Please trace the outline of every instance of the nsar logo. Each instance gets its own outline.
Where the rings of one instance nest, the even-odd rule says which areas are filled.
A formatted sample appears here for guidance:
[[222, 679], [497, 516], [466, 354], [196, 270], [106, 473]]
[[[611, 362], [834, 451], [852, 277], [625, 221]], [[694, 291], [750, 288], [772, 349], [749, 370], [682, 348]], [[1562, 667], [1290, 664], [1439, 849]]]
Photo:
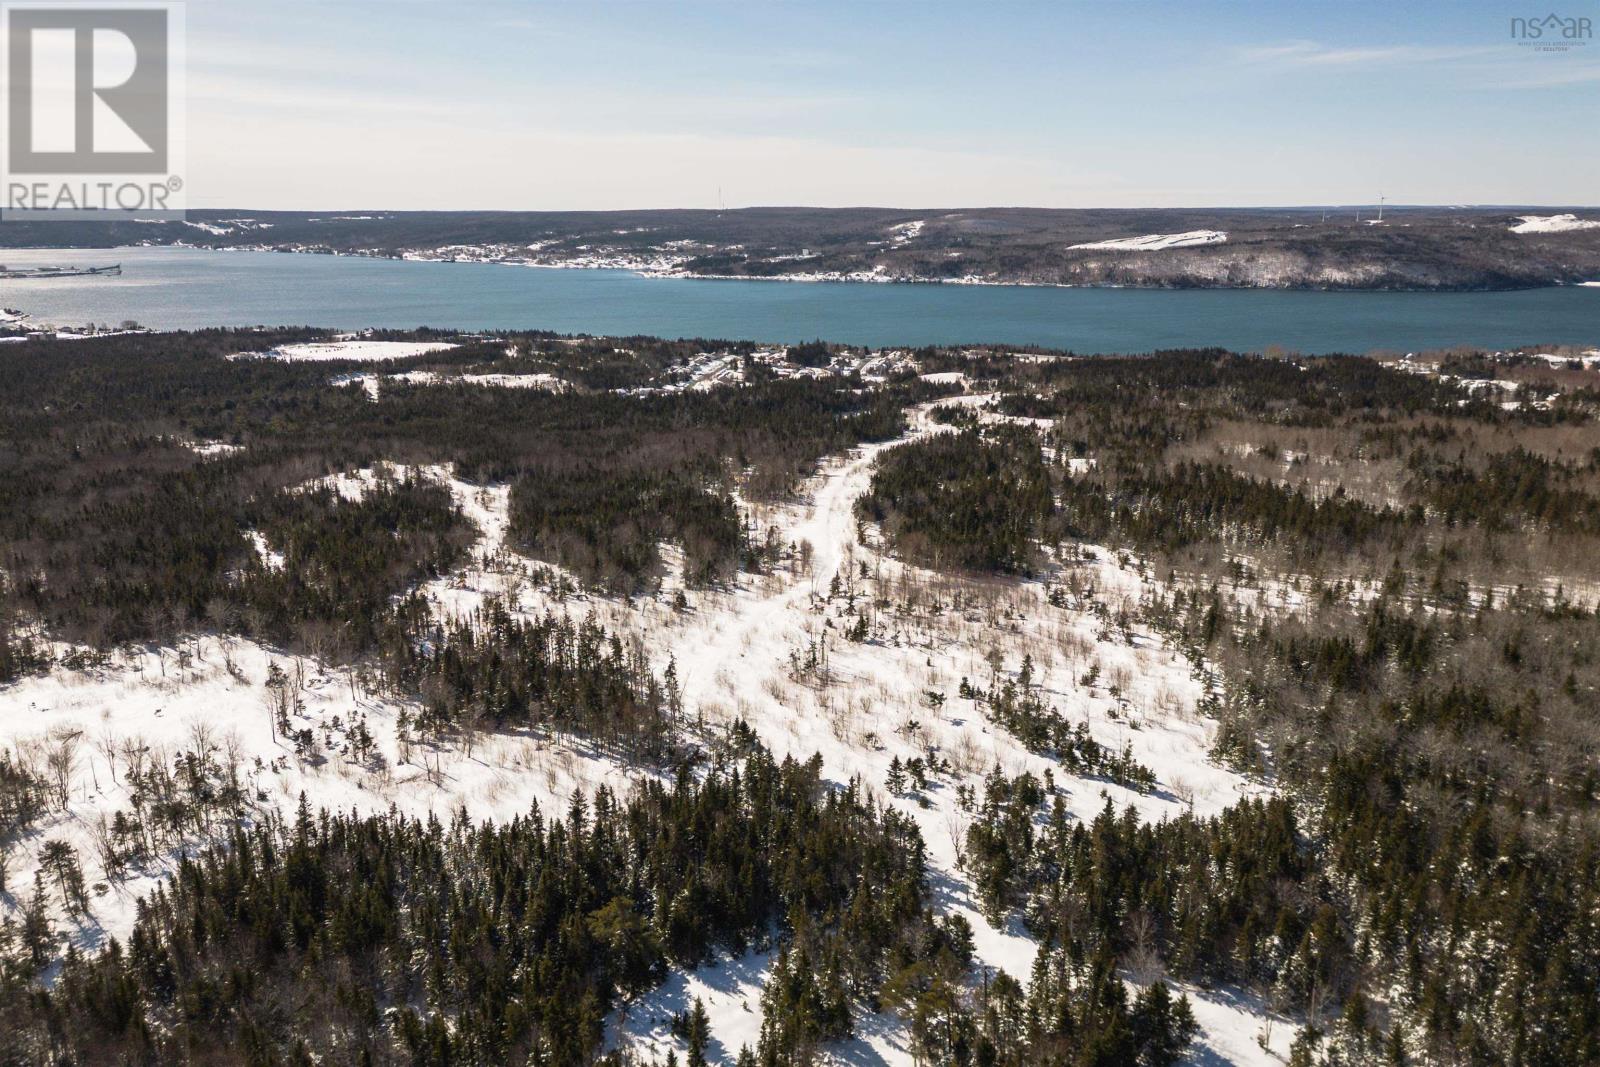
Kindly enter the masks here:
[[1592, 19], [1584, 16], [1563, 16], [1552, 13], [1542, 17], [1513, 17], [1510, 21], [1510, 35], [1518, 44], [1545, 51], [1563, 51], [1586, 44], [1593, 36]]

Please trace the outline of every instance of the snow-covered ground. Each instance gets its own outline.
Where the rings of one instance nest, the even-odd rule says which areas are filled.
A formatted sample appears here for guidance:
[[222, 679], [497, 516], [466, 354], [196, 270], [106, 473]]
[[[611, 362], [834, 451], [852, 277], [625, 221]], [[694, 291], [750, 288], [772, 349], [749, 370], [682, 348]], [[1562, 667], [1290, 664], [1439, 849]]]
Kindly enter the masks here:
[[88, 324], [81, 325], [55, 324], [36, 320], [24, 312], [14, 309], [0, 309], [0, 329], [26, 332], [12, 332], [0, 338], [0, 342], [17, 343], [28, 340], [35, 336], [48, 337], [60, 340], [79, 340], [148, 332], [131, 322], [122, 327], [112, 328]]
[[1510, 227], [1512, 233], [1551, 233], [1600, 228], [1600, 220], [1580, 219], [1571, 212], [1548, 216], [1519, 216], [1520, 222]]
[[1089, 249], [1146, 251], [1224, 243], [1227, 239], [1227, 233], [1220, 231], [1198, 230], [1172, 234], [1156, 234], [1083, 243], [1067, 246], [1073, 249]]
[[[199, 838], [182, 841], [124, 879], [104, 878], [94, 842], [100, 819], [131, 809], [125, 781], [131, 758], [168, 765], [185, 752], [206, 753], [237, 770], [259, 810], [292, 811], [302, 790], [319, 807], [379, 814], [394, 804], [405, 813], [447, 815], [463, 805], [477, 818], [507, 819], [527, 811], [530, 800], [562, 808], [573, 789], [625, 774], [625, 770], [581, 750], [514, 734], [487, 736], [469, 753], [460, 748], [399, 741], [396, 718], [406, 708], [364, 690], [357, 674], [270, 650], [248, 640], [207, 636], [184, 641], [177, 647], [115, 655], [106, 667], [85, 671], [56, 670], [0, 690], [0, 724], [5, 746], [42, 766], [47, 754], [63, 748], [72, 755], [68, 807], [43, 819], [12, 851], [11, 886], [30, 886], [45, 842], [64, 839], [78, 850], [91, 890], [91, 915], [81, 920], [56, 915], [79, 947], [99, 945], [106, 936], [126, 937], [135, 918], [134, 903], [172, 870], [181, 848], [199, 845]], [[292, 727], [312, 729], [320, 750], [307, 758], [274, 732], [264, 699], [269, 664], [276, 664], [293, 678], [304, 678], [294, 691], [303, 707], [291, 714]], [[361, 720], [375, 739], [381, 759], [358, 763], [349, 751], [349, 729]], [[0, 915], [12, 915], [26, 893], [0, 899]]]
[[[200, 836], [173, 842], [162, 854], [119, 879], [104, 877], [95, 842], [101, 820], [131, 809], [125, 777], [132, 761], [169, 766], [183, 753], [207, 754], [239, 775], [258, 812], [292, 811], [302, 790], [318, 808], [379, 814], [395, 804], [402, 813], [448, 815], [462, 807], [478, 819], [506, 820], [526, 812], [532, 802], [563, 809], [574, 790], [628, 781], [635, 772], [579, 744], [517, 732], [488, 735], [471, 744], [429, 744], [402, 731], [400, 717], [414, 708], [368, 691], [358, 669], [331, 666], [236, 637], [199, 635], [170, 648], [142, 648], [114, 654], [105, 664], [86, 670], [57, 669], [0, 688], [0, 748], [43, 772], [53, 753], [65, 752], [67, 807], [42, 819], [26, 837], [10, 846], [9, 885], [30, 886], [45, 842], [64, 840], [77, 850], [91, 889], [91, 914], [77, 919], [59, 911], [54, 918], [78, 947], [99, 946], [108, 935], [126, 939], [135, 917], [135, 901], [171, 872], [183, 850], [201, 845]], [[356, 500], [381, 478], [404, 478], [409, 472], [443, 481], [481, 531], [480, 549], [503, 540], [508, 491], [459, 482], [445, 468], [385, 466], [317, 480]], [[297, 704], [290, 717], [292, 729], [310, 729], [318, 742], [309, 755], [275, 733], [267, 706], [269, 667], [275, 665], [289, 677]], [[375, 756], [358, 761], [349, 741], [358, 721], [375, 740]], [[259, 533], [251, 535], [267, 566], [283, 566], [283, 558]], [[0, 894], [0, 918], [16, 913], [26, 893]], [[429, 584], [429, 593], [444, 592], [456, 578]]]
[[919, 237], [925, 228], [926, 224], [925, 220], [915, 220], [890, 227], [891, 241], [896, 245], [907, 243]]
[[[658, 647], [675, 659], [687, 703], [715, 722], [744, 717], [776, 754], [823, 755], [825, 772], [839, 782], [857, 776], [874, 785], [884, 782], [890, 761], [938, 752], [968, 782], [998, 765], [1008, 774], [1051, 771], [1065, 790], [1068, 811], [1092, 819], [1110, 798], [1119, 809], [1131, 804], [1148, 820], [1191, 810], [1211, 815], [1258, 788], [1206, 760], [1213, 725], [1195, 713], [1204, 688], [1185, 661], [1148, 632], [1112, 636], [1093, 612], [1050, 607], [1042, 583], [961, 583], [897, 563], [856, 542], [853, 504], [869, 482], [875, 456], [889, 445], [873, 445], [833, 462], [817, 480], [806, 505], [765, 512], [759, 522], [778, 525], [785, 540], [809, 545], [810, 564], [787, 578], [745, 578], [729, 591], [695, 594], [693, 610], [679, 617], [662, 602], [642, 605]], [[1051, 759], [1029, 753], [955, 692], [962, 676], [987, 685], [997, 649], [1005, 676], [1015, 677], [1024, 654], [1032, 656], [1038, 687], [1063, 714], [1087, 724], [1098, 740], [1119, 750], [1125, 745], [1158, 775], [1158, 789], [1143, 795], [1105, 781], [1073, 778]], [[972, 883], [958, 861], [968, 819], [955, 800], [954, 778], [935, 783], [921, 798], [880, 796], [916, 820], [928, 844], [934, 897], [941, 912], [963, 915], [973, 926], [978, 959], [1025, 981], [1038, 946], [1014, 920], [995, 928], [981, 913]], [[1205, 1044], [1235, 1063], [1271, 1062], [1252, 1040], [1260, 1023], [1240, 1000], [1191, 990], [1197, 1012], [1212, 1020]], [[827, 596], [835, 574], [865, 602], [885, 596], [907, 608], [879, 615], [872, 640], [858, 645], [844, 640], [844, 598]], [[846, 1062], [910, 1063], [901, 1032], [892, 1025], [868, 1025], [840, 1056]], [[1123, 573], [1101, 552], [1088, 574], [1112, 602], [1137, 596], [1142, 579]], [[819, 640], [828, 646], [827, 677], [796, 680], [790, 655]], [[714, 1033], [745, 1022], [741, 1008], [717, 1014], [707, 1002]], [[1092, 665], [1107, 683], [1084, 687], [1078, 679]], [[923, 408], [914, 434], [938, 432]], [[949, 605], [956, 590], [976, 599], [959, 611]], [[942, 707], [931, 707], [930, 692], [942, 696]], [[859, 580], [863, 563], [873, 579]]]
[[333, 378], [332, 385], [360, 384], [374, 400], [378, 399], [384, 383], [402, 383], [418, 385], [470, 385], [503, 388], [534, 389], [553, 392], [565, 391], [570, 386], [566, 381], [548, 373], [510, 374], [469, 374], [447, 375], [429, 371], [411, 371], [388, 375], [373, 373], [347, 375]]
[[673, 379], [663, 384], [640, 387], [629, 391], [637, 395], [704, 391], [743, 384], [746, 362], [763, 365], [768, 373], [777, 378], [817, 378], [855, 375], [867, 382], [882, 382], [891, 374], [915, 367], [910, 352], [896, 349], [853, 351], [840, 352], [827, 367], [798, 366], [787, 361], [786, 348], [763, 348], [745, 355], [725, 350], [700, 352], [673, 368]]
[[[973, 925], [979, 959], [1026, 981], [1037, 946], [1014, 921], [994, 928], [980, 912], [972, 884], [957, 860], [968, 819], [954, 799], [956, 780], [973, 781], [997, 765], [1009, 774], [1053, 772], [1072, 815], [1089, 820], [1110, 800], [1154, 820], [1189, 810], [1211, 815], [1260, 787], [1210, 763], [1207, 756], [1214, 725], [1195, 712], [1205, 687], [1186, 661], [1149, 632], [1115, 633], [1091, 607], [1052, 608], [1041, 582], [963, 583], [898, 563], [857, 542], [853, 503], [868, 485], [875, 457], [894, 442], [863, 447], [826, 465], [798, 505], [756, 509], [759, 529], [774, 526], [804, 554], [773, 575], [747, 575], [717, 591], [686, 591], [692, 607], [681, 613], [672, 604], [681, 583], [670, 573], [657, 595], [626, 602], [596, 598], [591, 609], [603, 623], [642, 633], [656, 663], [674, 661], [686, 703], [713, 725], [744, 718], [778, 756], [822, 754], [825, 774], [839, 783], [858, 776], [919, 823], [928, 845], [935, 901], [943, 912], [963, 915]], [[956, 693], [961, 677], [987, 685], [998, 648], [1004, 676], [1016, 676], [1024, 654], [1032, 656], [1038, 686], [1056, 707], [1118, 751], [1125, 745], [1159, 777], [1157, 789], [1144, 795], [1100, 779], [1075, 779], [1051, 759], [1031, 754]], [[717, 1039], [734, 1053], [752, 1030], [764, 957], [728, 960], [657, 992], [613, 1018], [613, 1040], [664, 1050], [671, 1039], [664, 1019], [702, 995]], [[1228, 1063], [1273, 1063], [1253, 1041], [1262, 1021], [1245, 998], [1189, 989], [1197, 1014], [1210, 1021], [1202, 1043]], [[499, 575], [484, 571], [428, 590], [445, 614], [465, 615], [507, 590], [524, 610], [544, 610], [543, 593], [518, 581], [512, 564]], [[956, 777], [935, 782], [922, 799], [889, 797], [881, 788], [891, 759], [925, 755], [932, 749], [955, 765]], [[1148, 581], [1099, 551], [1081, 573], [1110, 611], [1138, 600]], [[847, 1063], [910, 1063], [900, 1028], [876, 1019], [838, 1056]], [[907, 608], [881, 613], [871, 641], [846, 642], [845, 596], [853, 590], [862, 604], [883, 597]], [[828, 667], [821, 677], [796, 678], [790, 657], [815, 641], [827, 645]], [[486, 529], [503, 529], [504, 489], [479, 493], [476, 518]], [[944, 430], [927, 419], [928, 404], [918, 410], [912, 436]], [[1294, 1028], [1281, 1023], [1276, 1029], [1285, 1050]], [[834, 575], [840, 575], [844, 593], [828, 596]], [[969, 603], [958, 611], [950, 605], [957, 589]], [[1080, 684], [1090, 666], [1103, 682]], [[943, 696], [942, 708], [930, 708], [929, 692]], [[986, 396], [968, 396], [956, 402], [982, 404]]]
[[187, 441], [184, 445], [198, 455], [207, 458], [218, 458], [242, 451], [244, 446], [222, 441]]
[[[712, 727], [743, 717], [778, 756], [822, 754], [825, 776], [840, 784], [855, 777], [917, 822], [927, 843], [934, 905], [971, 922], [979, 961], [1026, 981], [1038, 946], [1016, 920], [990, 925], [960, 860], [969, 816], [955, 799], [958, 781], [980, 786], [987, 771], [1052, 773], [1072, 816], [1091, 819], [1109, 801], [1156, 820], [1189, 810], [1208, 815], [1264, 788], [1208, 761], [1214, 724], [1197, 711], [1209, 681], [1157, 635], [1117, 617], [1152, 589], [1150, 578], [1106, 551], [1091, 552], [1050, 579], [1073, 590], [1052, 604], [1045, 581], [957, 579], [901, 564], [881, 552], [871, 529], [859, 540], [853, 506], [888, 443], [865, 446], [826, 462], [793, 504], [748, 507], [757, 526], [792, 548], [769, 574], [743, 574], [721, 589], [683, 590], [676, 549], [663, 546], [669, 572], [652, 595], [623, 599], [587, 594], [556, 600], [545, 577], [553, 570], [508, 547], [509, 488], [463, 483], [442, 466], [413, 471], [444, 482], [480, 533], [470, 566], [421, 587], [440, 617], [466, 616], [492, 596], [525, 613], [567, 612], [640, 637], [658, 668], [675, 663], [686, 706]], [[0, 741], [45, 767], [52, 746], [72, 749], [65, 811], [50, 816], [17, 849], [12, 885], [30, 884], [43, 843], [61, 838], [79, 849], [91, 889], [92, 918], [57, 917], [80, 946], [127, 934], [136, 898], [170, 870], [184, 841], [122, 881], [103, 877], [94, 844], [99, 821], [128, 804], [123, 782], [130, 758], [164, 761], [205, 748], [242, 775], [260, 810], [291, 810], [303, 790], [315, 806], [362, 811], [447, 812], [464, 805], [474, 817], [500, 819], [638, 774], [573, 741], [512, 732], [431, 747], [401, 733], [405, 704], [373, 695], [355, 671], [282, 654], [243, 639], [201, 636], [172, 649], [142, 649], [88, 671], [55, 670], [0, 689]], [[710, 1016], [714, 1052], [726, 1063], [760, 1033], [760, 989], [772, 959], [769, 946], [667, 980], [664, 985], [613, 1014], [608, 1041], [662, 1057], [673, 1042], [667, 1019], [701, 997]], [[1017, 675], [1028, 655], [1037, 691], [1057, 710], [1155, 771], [1158, 786], [1145, 795], [1100, 779], [1075, 777], [1051, 759], [1028, 752], [957, 691], [963, 676], [979, 687]], [[1296, 1027], [1281, 1019], [1272, 1027], [1274, 1057], [1256, 1044], [1266, 1011], [1248, 996], [1185, 987], [1201, 1025], [1197, 1062], [1263, 1065], [1280, 1062]], [[859, 1018], [856, 1037], [830, 1054], [837, 1063], [911, 1064], [903, 1027], [891, 1016]], [[292, 723], [318, 738], [312, 757], [273, 735], [264, 682], [273, 663], [286, 672], [301, 703]], [[890, 761], [932, 754], [951, 764], [921, 796], [889, 796], [883, 784]], [[404, 468], [335, 475], [326, 482], [350, 498]], [[378, 758], [356, 759], [349, 739], [356, 720], [373, 736]], [[910, 438], [940, 431], [927, 404], [913, 410]], [[844, 638], [856, 610], [868, 613], [870, 637], [859, 644]], [[808, 649], [823, 650], [821, 667], [797, 665]], [[990, 397], [969, 395], [941, 402], [984, 405]], [[263, 539], [256, 546], [269, 563], [279, 558]], [[10, 914], [19, 901], [0, 899], [0, 912]]]
[[433, 248], [412, 250], [402, 253], [401, 258], [414, 261], [492, 263], [520, 266], [577, 269], [621, 269], [649, 275], [671, 274], [691, 257], [682, 249], [694, 242], [672, 242], [660, 249], [644, 249], [580, 246], [571, 250], [548, 249], [551, 242], [535, 242], [521, 245], [499, 243], [446, 245]]
[[676, 1050], [682, 1063], [686, 1045], [671, 1033], [672, 1017], [688, 1012], [699, 998], [712, 1025], [707, 1057], [712, 1063], [731, 1063], [744, 1045], [754, 1050], [760, 1037], [762, 989], [777, 953], [773, 948], [751, 949], [737, 957], [725, 953], [716, 962], [689, 972], [673, 972], [663, 984], [613, 1014], [608, 1034], [608, 1045], [613, 1048], [627, 1047], [636, 1053], [665, 1058], [669, 1050]]
[[437, 342], [382, 341], [359, 338], [348, 338], [322, 342], [313, 342], [285, 345], [263, 353], [243, 353], [233, 358], [270, 358], [282, 360], [311, 362], [344, 360], [370, 362], [389, 361], [451, 349], [457, 347], [455, 343]]

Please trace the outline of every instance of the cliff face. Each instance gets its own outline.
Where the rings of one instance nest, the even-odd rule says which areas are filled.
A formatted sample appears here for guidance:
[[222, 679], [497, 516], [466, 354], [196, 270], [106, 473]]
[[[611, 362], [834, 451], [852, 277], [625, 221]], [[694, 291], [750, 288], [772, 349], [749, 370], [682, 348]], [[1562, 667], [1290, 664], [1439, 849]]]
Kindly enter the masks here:
[[163, 244], [634, 269], [660, 273], [770, 278], [1079, 285], [1426, 290], [1484, 290], [1534, 287], [1600, 280], [1600, 224], [1600, 209], [1460, 209], [1394, 208], [1376, 225], [1352, 211], [1313, 209], [1099, 210], [990, 209], [938, 210], [764, 208], [735, 211], [517, 212], [310, 213], [229, 211], [191, 212], [187, 222], [137, 225], [124, 223], [9, 223], [0, 229], [0, 247], [104, 247], [119, 244]]

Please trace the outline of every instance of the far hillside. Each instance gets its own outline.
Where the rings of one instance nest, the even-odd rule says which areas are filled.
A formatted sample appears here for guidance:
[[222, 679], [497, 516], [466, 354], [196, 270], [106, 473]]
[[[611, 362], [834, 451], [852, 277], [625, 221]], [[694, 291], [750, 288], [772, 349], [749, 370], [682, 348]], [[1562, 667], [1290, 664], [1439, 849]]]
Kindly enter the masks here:
[[665, 275], [837, 280], [1130, 286], [1168, 288], [1295, 288], [1369, 290], [1503, 290], [1600, 281], [1600, 209], [1577, 207], [1386, 207], [1342, 207], [1158, 209], [933, 209], [764, 207], [739, 210], [656, 210], [584, 212], [195, 211], [184, 222], [12, 223], [0, 233], [0, 247], [102, 247], [149, 244], [630, 269]]

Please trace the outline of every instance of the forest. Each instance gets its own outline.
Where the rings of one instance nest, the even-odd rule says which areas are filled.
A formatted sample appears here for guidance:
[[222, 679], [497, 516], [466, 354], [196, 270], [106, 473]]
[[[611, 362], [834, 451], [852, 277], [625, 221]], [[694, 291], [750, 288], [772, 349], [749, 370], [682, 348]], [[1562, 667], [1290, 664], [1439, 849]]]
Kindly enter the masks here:
[[[193, 1062], [292, 1063], [591, 1063], [601, 1049], [602, 1021], [619, 996], [654, 986], [669, 965], [694, 966], [720, 948], [740, 948], [782, 924], [788, 938], [762, 1000], [766, 1019], [758, 1047], [738, 1049], [739, 1064], [809, 1063], [821, 1043], [850, 1034], [850, 1001], [879, 998], [915, 1011], [919, 1045], [939, 1062], [1172, 1065], [1193, 1032], [1186, 1005], [1158, 984], [1131, 1003], [1104, 961], [1024, 1003], [1014, 983], [999, 986], [975, 1014], [956, 1007], [948, 991], [970, 965], [970, 932], [933, 916], [927, 905], [917, 828], [867, 802], [854, 784], [841, 791], [823, 788], [817, 763], [776, 762], [743, 730], [736, 730], [704, 774], [682, 772], [623, 801], [601, 785], [591, 803], [576, 795], [566, 812], [531, 811], [503, 826], [314, 814], [303, 795], [295, 817], [234, 832], [203, 856], [183, 860], [171, 884], [145, 903], [131, 938], [90, 959], [70, 953], [52, 989], [29, 997], [25, 965], [37, 935], [6, 928], [6, 965], [0, 976], [11, 1039], [4, 1062], [144, 1063]], [[704, 1063], [704, 1033], [690, 1039], [689, 1062]]]
[[[318, 477], [383, 460], [414, 465], [450, 464], [463, 479], [511, 485], [516, 541], [585, 577], [618, 588], [635, 588], [658, 572], [661, 541], [681, 544], [700, 582], [713, 581], [752, 557], [729, 493], [781, 497], [822, 455], [900, 432], [904, 404], [931, 393], [917, 382], [864, 395], [830, 379], [781, 380], [738, 391], [635, 397], [588, 385], [571, 349], [540, 335], [520, 339], [519, 372], [567, 374], [578, 392], [550, 393], [471, 388], [393, 387], [377, 405], [357, 386], [329, 388], [329, 377], [350, 366], [226, 358], [315, 336], [311, 331], [219, 332], [112, 337], [86, 343], [38, 341], [10, 346], [0, 368], [0, 455], [10, 475], [0, 485], [0, 567], [8, 577], [0, 603], [0, 624], [25, 614], [59, 637], [104, 648], [129, 640], [169, 639], [199, 621], [305, 648], [311, 629], [333, 626], [353, 653], [375, 644], [378, 606], [422, 575], [443, 571], [463, 550], [463, 522], [435, 487], [402, 482], [357, 503], [300, 488]], [[689, 347], [665, 341], [649, 352], [611, 341], [589, 345], [601, 367], [627, 356], [626, 384], [653, 380]], [[402, 365], [472, 360], [479, 370], [504, 366], [504, 342], [489, 350], [469, 344]], [[34, 654], [14, 623], [0, 628], [0, 679]], [[255, 529], [291, 564], [267, 572], [245, 534]], [[195, 442], [220, 442], [230, 449], [216, 458], [196, 454]], [[374, 545], [379, 529], [398, 536]]]
[[[1215, 820], [1143, 824], [1108, 809], [1091, 826], [1065, 821], [1037, 780], [989, 778], [968, 845], [987, 908], [1016, 913], [1071, 962], [1108, 950], [1124, 960], [1156, 959], [1167, 973], [1238, 983], [1302, 1006], [1321, 1022], [1302, 1031], [1291, 1062], [1578, 1063], [1600, 1058], [1595, 883], [1600, 855], [1595, 601], [1567, 594], [1594, 583], [1597, 434], [1584, 397], [1555, 391], [1548, 401], [1502, 406], [1449, 381], [1366, 359], [1269, 360], [1195, 351], [1141, 359], [1062, 359], [1019, 364], [977, 356], [936, 362], [998, 385], [996, 413], [1049, 419], [1028, 455], [1055, 454], [1043, 540], [1111, 545], [1169, 579], [1142, 597], [1137, 613], [1181, 644], [1213, 681], [1217, 758], [1279, 783], [1283, 799], [1241, 805]], [[1303, 610], [1275, 614], [1240, 598], [1239, 588], [1290, 582], [1310, 594]], [[982, 511], [927, 508], [920, 536], [935, 542], [973, 536], [965, 525]], [[945, 438], [908, 446], [906, 468], [938, 472]], [[993, 495], [1017, 493], [1016, 475], [1000, 467], [979, 476]], [[939, 489], [985, 494], [946, 473]], [[973, 700], [1005, 709], [993, 692], [972, 691]], [[994, 521], [981, 531], [1002, 540], [1010, 527]]]
[[[39, 700], [152, 660], [166, 701], [217, 652], [273, 747], [266, 761], [204, 722], [173, 748], [56, 732], [0, 745], [0, 1064], [655, 1064], [613, 1040], [617, 1017], [678, 975], [755, 953], [766, 961], [748, 1042], [721, 1043], [724, 1020], [692, 997], [671, 1017], [670, 1038], [692, 1064], [810, 1066], [888, 1019], [913, 1062], [991, 1067], [1162, 1067], [1213, 1054], [1199, 999], [1232, 996], [1291, 1029], [1281, 1057], [1294, 1065], [1570, 1065], [1600, 1061], [1600, 613], [1600, 431], [1591, 370], [1457, 352], [1419, 361], [1192, 350], [1103, 357], [979, 347], [911, 350], [915, 368], [870, 381], [833, 367], [841, 348], [813, 341], [777, 353], [797, 374], [752, 373], [716, 389], [681, 389], [686, 365], [709, 351], [749, 360], [753, 345], [719, 341], [383, 332], [375, 340], [444, 340], [454, 347], [395, 360], [370, 393], [356, 363], [260, 357], [319, 331], [211, 331], [8, 344], [0, 373], [0, 698], [19, 723]], [[349, 797], [410, 770], [407, 789], [437, 791], [511, 741], [581, 755], [609, 773], [503, 819], [270, 793], [274, 775], [329, 773]], [[1238, 788], [1202, 804], [1163, 746], [1181, 730], [1204, 739], [1203, 764]], [[125, 932], [78, 944], [121, 883], [162, 868]], [[552, 390], [406, 381], [400, 373], [459, 370], [556, 379]], [[103, 768], [123, 798], [73, 845], [63, 835]], [[836, 545], [815, 510], [819, 487], [845, 486]], [[347, 703], [330, 723], [307, 711], [318, 673]], [[1033, 947], [1021, 968], [991, 964], [1000, 932]], [[488, 492], [505, 505], [496, 559], [486, 559]], [[678, 658], [700, 633], [734, 659]], [[910, 705], [891, 700], [891, 668], [918, 682]], [[268, 667], [259, 682], [233, 659], [253, 650]], [[982, 749], [946, 743], [958, 730], [987, 739]], [[742, 631], [734, 608], [763, 609]]]
[[971, 430], [957, 434], [944, 434], [891, 450], [878, 462], [870, 492], [857, 501], [859, 518], [880, 525], [897, 551], [937, 569], [971, 569], [1010, 573], [1027, 571], [1056, 507], [1037, 441], [1029, 434], [984, 435]]

